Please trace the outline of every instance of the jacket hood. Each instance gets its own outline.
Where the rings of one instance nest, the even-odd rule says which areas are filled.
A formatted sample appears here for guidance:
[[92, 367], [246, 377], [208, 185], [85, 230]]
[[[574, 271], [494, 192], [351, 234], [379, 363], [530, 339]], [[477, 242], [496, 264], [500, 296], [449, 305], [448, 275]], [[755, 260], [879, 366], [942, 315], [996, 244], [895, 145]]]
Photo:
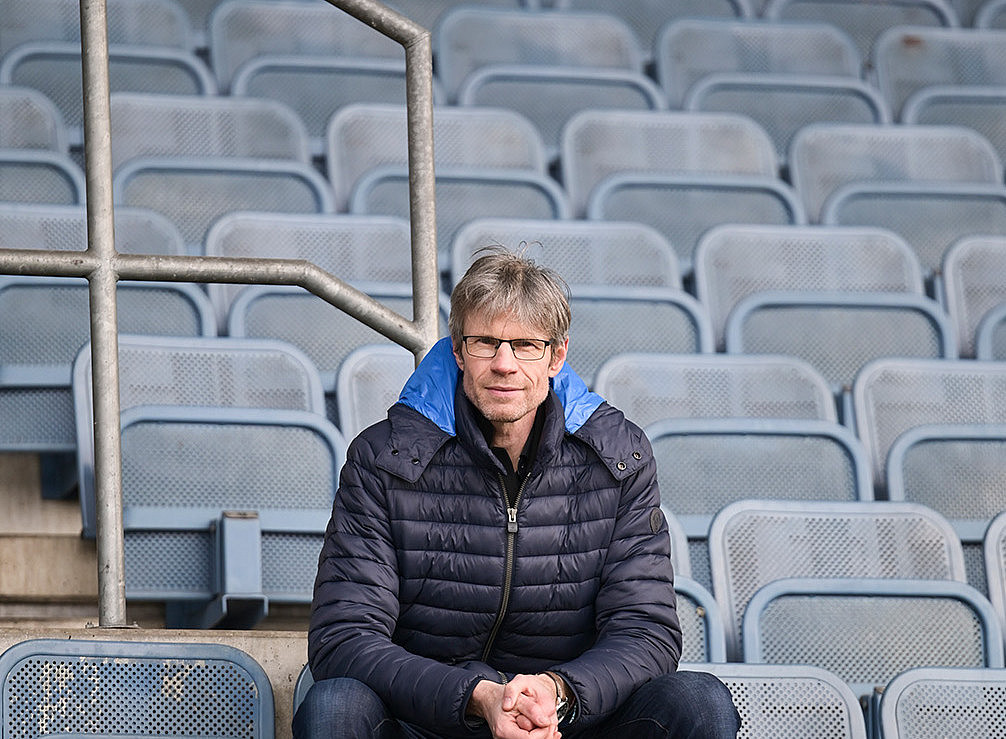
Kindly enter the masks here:
[[[456, 436], [456, 424], [454, 402], [457, 387], [461, 373], [456, 362], [450, 337], [438, 341], [425, 357], [406, 383], [399, 398], [399, 402], [422, 414], [450, 436]], [[589, 390], [581, 378], [569, 367], [568, 363], [564, 363], [558, 374], [551, 381], [551, 387], [559, 398], [564, 410], [565, 429], [571, 434], [576, 432], [603, 402], [602, 398]]]

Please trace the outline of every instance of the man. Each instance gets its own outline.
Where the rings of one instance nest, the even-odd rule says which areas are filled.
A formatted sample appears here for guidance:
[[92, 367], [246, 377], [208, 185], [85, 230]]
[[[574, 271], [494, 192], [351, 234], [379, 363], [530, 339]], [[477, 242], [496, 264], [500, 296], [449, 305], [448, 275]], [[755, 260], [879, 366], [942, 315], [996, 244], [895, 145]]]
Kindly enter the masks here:
[[294, 719], [295, 737], [493, 737], [497, 739], [556, 739], [560, 737], [735, 737], [739, 721], [726, 687], [708, 673], [676, 672], [681, 648], [666, 523], [660, 511], [654, 460], [645, 434], [595, 394], [565, 365], [570, 317], [567, 288], [554, 273], [500, 247], [478, 258], [451, 294], [450, 338], [437, 343], [414, 373], [386, 420], [362, 432], [349, 449], [320, 559], [309, 636], [309, 657], [315, 683]]

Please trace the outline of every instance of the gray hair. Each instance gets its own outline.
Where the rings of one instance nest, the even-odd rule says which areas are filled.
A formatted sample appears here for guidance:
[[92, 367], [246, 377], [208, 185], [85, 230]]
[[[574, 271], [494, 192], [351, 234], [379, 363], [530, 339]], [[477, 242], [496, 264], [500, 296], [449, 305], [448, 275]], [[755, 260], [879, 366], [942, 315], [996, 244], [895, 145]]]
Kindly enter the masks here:
[[550, 341], [561, 343], [568, 337], [571, 316], [568, 286], [555, 270], [535, 263], [532, 259], [497, 245], [478, 250], [482, 255], [475, 260], [453, 290], [448, 326], [454, 346], [460, 346], [466, 317], [476, 312], [490, 317], [506, 316], [526, 325], [540, 327]]

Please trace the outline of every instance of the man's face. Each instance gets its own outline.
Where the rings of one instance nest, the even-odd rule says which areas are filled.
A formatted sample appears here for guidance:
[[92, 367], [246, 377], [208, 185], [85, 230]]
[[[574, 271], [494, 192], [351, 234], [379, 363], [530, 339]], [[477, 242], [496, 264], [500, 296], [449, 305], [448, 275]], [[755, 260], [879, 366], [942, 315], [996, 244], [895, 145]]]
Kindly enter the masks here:
[[[517, 360], [510, 344], [500, 344], [493, 358], [473, 357], [462, 345], [454, 347], [455, 358], [463, 373], [463, 388], [467, 397], [489, 421], [497, 423], [515, 423], [534, 413], [549, 392], [549, 379], [559, 372], [566, 356], [567, 342], [557, 345], [548, 345], [541, 360]], [[465, 318], [463, 335], [492, 337], [498, 339], [546, 339], [546, 334], [540, 328], [524, 325], [504, 316], [492, 318], [477, 314]]]

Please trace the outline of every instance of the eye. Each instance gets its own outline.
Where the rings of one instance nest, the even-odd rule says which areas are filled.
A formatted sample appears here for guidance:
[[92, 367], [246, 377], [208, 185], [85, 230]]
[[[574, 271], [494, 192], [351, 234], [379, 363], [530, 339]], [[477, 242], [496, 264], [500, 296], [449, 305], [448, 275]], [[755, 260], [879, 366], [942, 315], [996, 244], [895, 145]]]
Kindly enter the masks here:
[[540, 342], [529, 339], [517, 339], [512, 341], [512, 345], [515, 351], [537, 351], [540, 347]]
[[479, 337], [473, 337], [475, 342], [476, 346], [494, 349], [498, 347], [500, 342], [496, 338], [481, 336]]

